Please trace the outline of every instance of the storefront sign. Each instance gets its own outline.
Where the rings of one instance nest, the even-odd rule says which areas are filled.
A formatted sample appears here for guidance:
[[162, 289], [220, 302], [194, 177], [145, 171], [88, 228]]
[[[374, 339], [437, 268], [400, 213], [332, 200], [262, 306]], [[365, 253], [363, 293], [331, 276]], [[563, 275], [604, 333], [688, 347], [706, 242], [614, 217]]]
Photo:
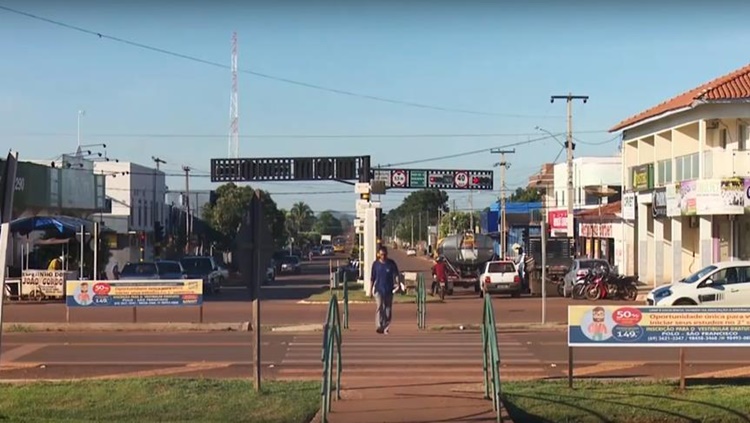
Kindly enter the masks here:
[[70, 273], [75, 274], [74, 272], [69, 272], [61, 270], [23, 270], [21, 278], [21, 295], [26, 296], [39, 297], [58, 298], [62, 299], [64, 295], [65, 282]]
[[550, 210], [548, 213], [548, 222], [550, 231], [567, 231], [567, 217], [568, 215], [567, 210]]
[[667, 307], [574, 306], [568, 306], [568, 346], [672, 347], [701, 347], [750, 346], [750, 307], [699, 307], [695, 308]]
[[744, 186], [745, 196], [744, 205], [746, 210], [750, 211], [750, 179], [745, 179], [744, 182]]
[[633, 192], [627, 192], [623, 194], [621, 203], [622, 207], [621, 213], [624, 220], [635, 220], [636, 212], [636, 194]]
[[579, 236], [586, 238], [613, 238], [613, 229], [611, 223], [579, 223]]
[[203, 299], [202, 280], [171, 280], [93, 281], [89, 280], [79, 281], [67, 281], [66, 286], [66, 303], [68, 307], [112, 307], [125, 306], [129, 307], [156, 306], [176, 306], [201, 305]]
[[667, 203], [666, 188], [658, 188], [653, 191], [652, 214], [653, 218], [661, 218], [667, 216]]
[[653, 164], [645, 164], [647, 165], [634, 166], [631, 171], [632, 179], [632, 189], [636, 192], [649, 190], [653, 188]]
[[750, 208], [750, 199], [747, 194], [750, 189], [748, 181], [741, 178], [730, 178], [728, 179], [713, 179], [686, 181], [667, 187], [667, 216], [718, 215], [733, 215], [744, 214], [746, 208]]

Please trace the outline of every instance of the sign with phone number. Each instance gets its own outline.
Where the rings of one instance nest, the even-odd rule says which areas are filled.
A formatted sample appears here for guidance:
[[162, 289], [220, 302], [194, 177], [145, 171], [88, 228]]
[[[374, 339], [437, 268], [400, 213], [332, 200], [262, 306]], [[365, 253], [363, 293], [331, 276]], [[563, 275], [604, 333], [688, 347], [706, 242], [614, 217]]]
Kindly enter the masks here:
[[196, 280], [174, 280], [138, 281], [134, 280], [120, 281], [66, 281], [66, 306], [71, 307], [110, 307], [175, 306], [194, 306], [201, 305], [203, 301], [202, 279]]
[[568, 306], [568, 345], [572, 347], [612, 346], [625, 347], [728, 347], [750, 346], [750, 307], [631, 307], [609, 306]]

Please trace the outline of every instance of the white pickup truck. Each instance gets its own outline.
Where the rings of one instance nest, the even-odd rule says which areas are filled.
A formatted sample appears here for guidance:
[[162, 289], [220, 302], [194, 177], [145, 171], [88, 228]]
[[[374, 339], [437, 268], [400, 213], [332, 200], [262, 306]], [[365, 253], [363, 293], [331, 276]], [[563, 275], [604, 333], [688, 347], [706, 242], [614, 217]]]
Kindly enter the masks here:
[[514, 298], [521, 297], [522, 285], [516, 264], [510, 260], [488, 261], [485, 266], [484, 271], [480, 277], [481, 290], [480, 297], [483, 297], [485, 293], [509, 294]]

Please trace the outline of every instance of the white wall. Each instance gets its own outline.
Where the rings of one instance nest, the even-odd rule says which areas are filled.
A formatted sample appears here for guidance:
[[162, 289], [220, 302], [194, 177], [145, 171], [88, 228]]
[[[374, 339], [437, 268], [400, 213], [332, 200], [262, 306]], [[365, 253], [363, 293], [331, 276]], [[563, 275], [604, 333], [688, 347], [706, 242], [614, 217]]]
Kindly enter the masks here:
[[126, 162], [95, 162], [95, 172], [106, 174], [106, 195], [112, 199], [112, 216], [128, 216], [128, 227], [126, 231], [140, 231], [153, 232], [154, 221], [164, 222], [165, 214], [165, 208], [164, 201], [166, 192], [165, 177], [164, 172], [160, 171], [134, 163]]
[[[596, 207], [596, 205], [585, 206], [585, 197], [584, 188], [587, 186], [598, 186], [603, 185], [618, 186], [622, 186], [622, 160], [620, 156], [614, 157], [582, 157], [573, 159], [573, 182], [575, 199], [574, 203], [574, 208]], [[552, 204], [559, 208], [567, 207], [567, 167], [567, 163], [557, 163], [554, 168], [554, 192], [556, 194], [557, 202], [553, 193]], [[604, 202], [606, 205], [606, 198]]]

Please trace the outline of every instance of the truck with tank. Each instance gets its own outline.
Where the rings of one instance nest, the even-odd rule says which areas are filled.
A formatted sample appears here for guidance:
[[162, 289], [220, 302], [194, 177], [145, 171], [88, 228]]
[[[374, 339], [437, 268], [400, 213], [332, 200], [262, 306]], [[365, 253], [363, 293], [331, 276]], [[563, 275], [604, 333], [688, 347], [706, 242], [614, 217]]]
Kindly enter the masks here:
[[434, 257], [441, 256], [445, 259], [448, 269], [447, 273], [448, 279], [446, 286], [447, 294], [452, 296], [454, 287], [473, 288], [476, 293], [481, 293], [480, 276], [485, 269], [485, 264], [495, 258], [494, 240], [489, 236], [468, 231], [447, 236], [437, 241]]

